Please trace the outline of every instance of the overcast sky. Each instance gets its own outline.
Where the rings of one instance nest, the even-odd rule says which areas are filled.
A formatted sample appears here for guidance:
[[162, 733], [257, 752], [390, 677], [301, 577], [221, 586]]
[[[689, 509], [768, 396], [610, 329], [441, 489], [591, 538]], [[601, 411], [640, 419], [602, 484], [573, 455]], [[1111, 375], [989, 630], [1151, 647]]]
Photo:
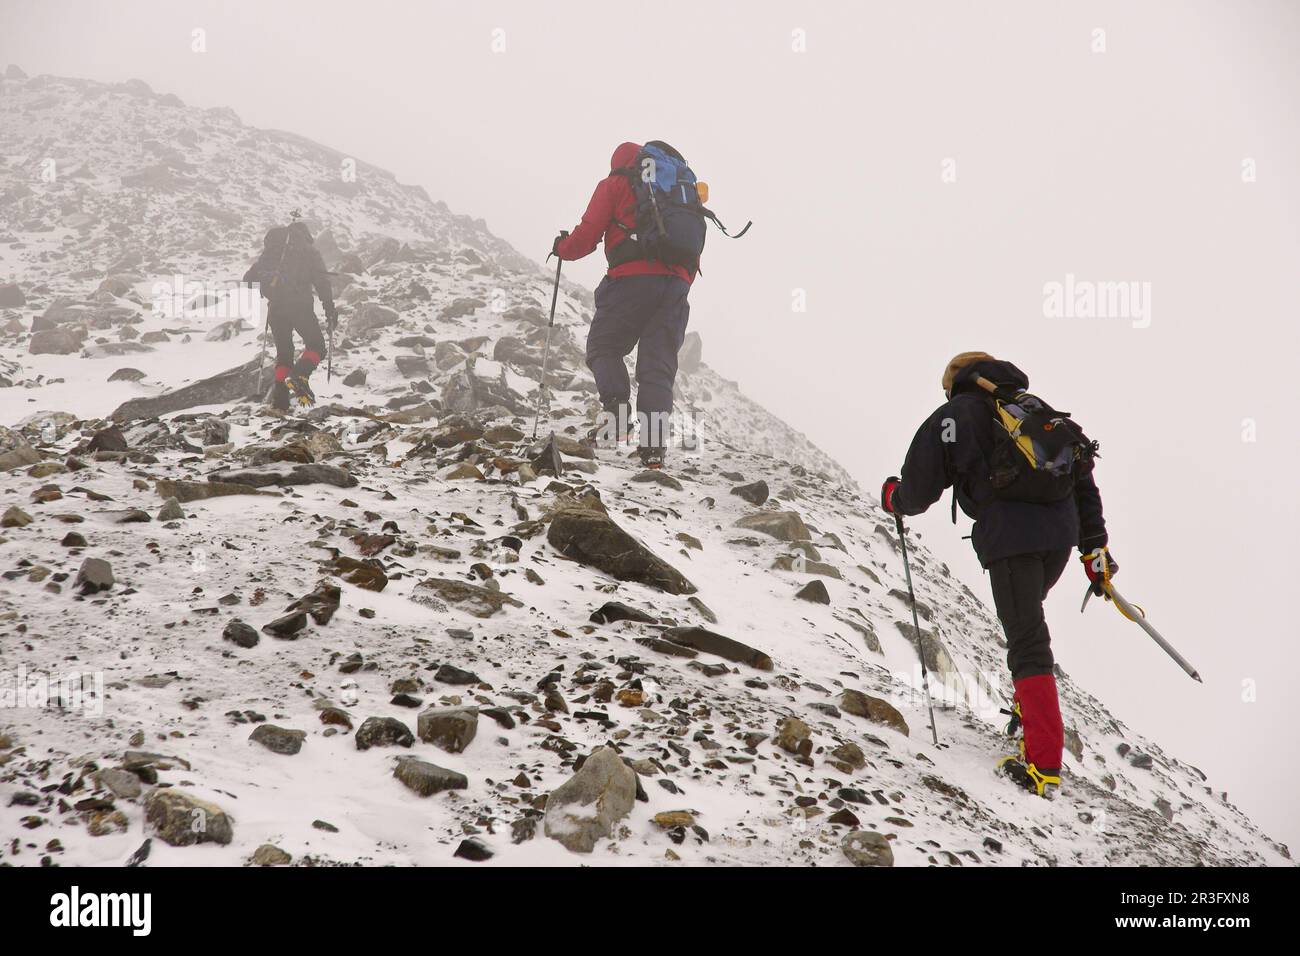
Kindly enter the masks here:
[[[661, 138], [677, 145], [712, 189], [711, 206], [730, 225], [754, 219], [751, 235], [733, 243], [713, 233], [692, 298], [692, 328], [702, 333], [707, 361], [840, 460], [870, 492], [898, 466], [916, 425], [940, 402], [939, 373], [953, 352], [979, 348], [1018, 363], [1045, 398], [1071, 411], [1103, 445], [1098, 473], [1123, 589], [1206, 676], [1194, 684], [1135, 627], [1100, 605], [1079, 617], [1083, 572], [1072, 566], [1048, 604], [1058, 661], [1119, 718], [1201, 768], [1273, 836], [1298, 845], [1295, 679], [1300, 631], [1294, 611], [1300, 430], [1295, 423], [1300, 214], [1300, 13], [1288, 2], [1010, 3], [697, 3], [682, 7], [613, 3], [91, 2], [0, 0], [0, 65], [109, 81], [137, 77], [196, 106], [232, 106], [248, 124], [295, 131], [397, 173], [540, 260], [557, 229], [573, 227], [617, 142]], [[1128, 282], [1136, 294], [1122, 316], [1047, 315], [1044, 286]], [[968, 544], [948, 522], [946, 501], [912, 525], [981, 595], [988, 593]], [[599, 253], [565, 272], [592, 287], [603, 271]], [[192, 51], [194, 29], [205, 30], [206, 53]]]

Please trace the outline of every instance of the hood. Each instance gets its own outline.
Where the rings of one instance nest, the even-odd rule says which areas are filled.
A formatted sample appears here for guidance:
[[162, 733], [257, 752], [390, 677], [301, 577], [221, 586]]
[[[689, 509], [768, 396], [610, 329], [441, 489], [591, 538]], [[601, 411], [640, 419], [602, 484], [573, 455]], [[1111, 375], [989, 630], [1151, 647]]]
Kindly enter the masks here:
[[638, 153], [642, 148], [641, 144], [630, 142], [624, 142], [615, 149], [611, 157], [610, 164], [611, 171], [632, 166]]
[[976, 383], [976, 379], [981, 376], [1000, 386], [1008, 386], [1018, 391], [1027, 389], [1029, 382], [1027, 375], [1011, 362], [987, 357], [970, 362], [959, 369], [953, 378], [949, 396], [965, 391], [983, 391]]

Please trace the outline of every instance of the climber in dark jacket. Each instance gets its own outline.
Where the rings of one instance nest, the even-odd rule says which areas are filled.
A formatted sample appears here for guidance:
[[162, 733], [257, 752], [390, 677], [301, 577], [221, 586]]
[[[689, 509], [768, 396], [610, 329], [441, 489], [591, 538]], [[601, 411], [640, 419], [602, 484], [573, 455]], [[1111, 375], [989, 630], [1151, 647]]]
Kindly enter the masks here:
[[[291, 395], [304, 405], [315, 401], [308, 379], [320, 362], [327, 346], [314, 310], [313, 293], [320, 298], [330, 332], [335, 331], [337, 312], [327, 270], [305, 221], [293, 220], [288, 226], [277, 226], [267, 232], [262, 253], [245, 275], [243, 281], [259, 283], [261, 296], [268, 300], [268, 322], [276, 347], [275, 383], [272, 389], [272, 405], [282, 410], [289, 408]], [[295, 363], [293, 338], [295, 331], [303, 339], [304, 349]]]
[[1059, 781], [1063, 736], [1049, 632], [1041, 605], [1067, 564], [1071, 547], [1079, 547], [1086, 572], [1095, 589], [1119, 570], [1107, 548], [1108, 540], [1099, 491], [1090, 470], [1075, 480], [1074, 495], [1049, 504], [997, 499], [990, 479], [988, 462], [1000, 427], [987, 392], [975, 383], [979, 377], [1017, 392], [1028, 388], [1028, 377], [1014, 365], [978, 351], [957, 355], [946, 368], [941, 382], [948, 399], [920, 426], [906, 455], [900, 478], [888, 478], [882, 487], [882, 506], [893, 515], [917, 515], [936, 503], [948, 487], [954, 487], [957, 505], [975, 521], [971, 540], [981, 564], [990, 575], [995, 605], [1008, 641], [1008, 663], [1015, 687], [1015, 709], [1025, 732], [1020, 759], [1007, 758], [1003, 770], [1023, 785], [1047, 796]]

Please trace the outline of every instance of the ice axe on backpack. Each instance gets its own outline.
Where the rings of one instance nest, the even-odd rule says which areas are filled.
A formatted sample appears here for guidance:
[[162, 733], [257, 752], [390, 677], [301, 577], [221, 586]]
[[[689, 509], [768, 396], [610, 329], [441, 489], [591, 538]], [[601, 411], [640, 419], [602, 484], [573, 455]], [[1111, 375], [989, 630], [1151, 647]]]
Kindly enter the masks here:
[[[1112, 601], [1123, 616], [1139, 625], [1190, 677], [1199, 682], [1203, 681], [1197, 670], [1147, 621], [1143, 609], [1127, 601], [1115, 588], [1111, 581], [1107, 580], [1101, 585], [1107, 598]], [[1081, 614], [1086, 608], [1088, 601], [1095, 591], [1090, 584], [1081, 606]]]

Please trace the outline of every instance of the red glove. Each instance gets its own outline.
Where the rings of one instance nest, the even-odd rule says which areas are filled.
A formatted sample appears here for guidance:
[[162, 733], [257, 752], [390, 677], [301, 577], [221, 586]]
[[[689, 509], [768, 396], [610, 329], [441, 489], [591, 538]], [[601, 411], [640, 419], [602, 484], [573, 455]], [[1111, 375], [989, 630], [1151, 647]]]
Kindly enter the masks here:
[[899, 478], [895, 476], [891, 476], [884, 481], [881, 490], [880, 498], [883, 509], [888, 513], [896, 515], [898, 514], [893, 505], [893, 497], [901, 486], [901, 482]]
[[1118, 571], [1118, 564], [1111, 556], [1107, 547], [1103, 546], [1080, 557], [1092, 586], [1092, 593], [1097, 596], [1106, 596], [1104, 586]]

